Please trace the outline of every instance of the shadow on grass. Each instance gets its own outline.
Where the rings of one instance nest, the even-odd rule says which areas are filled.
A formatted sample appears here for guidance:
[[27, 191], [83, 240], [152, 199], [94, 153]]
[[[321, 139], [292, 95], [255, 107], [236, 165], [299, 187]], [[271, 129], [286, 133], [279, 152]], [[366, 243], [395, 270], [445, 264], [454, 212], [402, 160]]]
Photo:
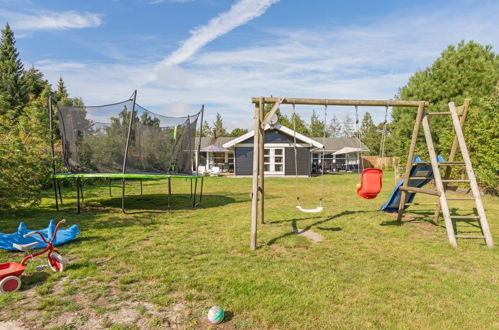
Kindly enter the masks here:
[[226, 311], [224, 311], [224, 320], [223, 318], [222, 324], [230, 322], [233, 318], [233, 316], [234, 316], [232, 311], [228, 310]]
[[304, 218], [298, 218], [287, 220], [283, 220], [271, 222], [272, 223], [276, 223], [291, 222], [292, 230], [291, 232], [288, 232], [270, 240], [266, 245], [270, 246], [277, 242], [277, 241], [293, 235], [302, 234], [307, 231], [314, 227], [321, 230], [336, 231], [340, 231], [343, 229], [339, 227], [335, 227], [329, 228], [320, 227], [318, 226], [328, 222], [340, 217], [355, 214], [368, 212], [370, 211], [344, 211], [337, 214], [315, 222], [301, 229], [298, 228], [298, 222], [302, 220], [307, 220], [317, 218], [324, 218], [319, 216]]
[[46, 271], [41, 271], [29, 272], [29, 269], [22, 277], [22, 284], [20, 289], [21, 291], [25, 291], [31, 289], [31, 288], [42, 284], [46, 282], [47, 279], [50, 275], [50, 273]]
[[[125, 206], [128, 213], [133, 213], [139, 211], [143, 213], [158, 211], [163, 212], [187, 209], [193, 209], [193, 201], [190, 194], [172, 194], [169, 200], [166, 194], [157, 194], [127, 195], [125, 199]], [[250, 200], [247, 194], [242, 193], [240, 194], [231, 194], [231, 197], [221, 195], [205, 194], [199, 204], [199, 196], [196, 197], [197, 207], [203, 209], [228, 205], [228, 204], [248, 202]], [[121, 197], [102, 197], [87, 199], [80, 203], [82, 212], [89, 211], [102, 211], [121, 212]], [[73, 200], [66, 200], [63, 206], [59, 206], [61, 210], [65, 212], [74, 210], [76, 212], [77, 201]]]

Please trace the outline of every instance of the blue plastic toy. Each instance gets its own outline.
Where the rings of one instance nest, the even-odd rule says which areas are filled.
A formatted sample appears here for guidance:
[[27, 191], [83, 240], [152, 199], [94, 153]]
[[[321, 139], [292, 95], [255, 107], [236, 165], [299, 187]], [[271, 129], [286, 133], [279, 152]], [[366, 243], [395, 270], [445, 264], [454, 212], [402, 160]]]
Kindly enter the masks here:
[[[23, 235], [34, 231], [27, 228], [23, 222], [20, 222], [17, 233], [8, 234], [0, 233], [0, 248], [6, 250], [16, 250], [13, 246], [13, 244], [24, 245], [36, 242], [40, 243], [33, 248], [43, 248], [47, 246], [37, 235], [24, 238]], [[78, 227], [76, 224], [64, 229], [59, 229], [53, 242], [54, 246], [66, 243], [75, 239], [80, 232]], [[50, 220], [48, 227], [37, 231], [41, 233], [46, 237], [52, 237], [56, 226], [54, 220]]]

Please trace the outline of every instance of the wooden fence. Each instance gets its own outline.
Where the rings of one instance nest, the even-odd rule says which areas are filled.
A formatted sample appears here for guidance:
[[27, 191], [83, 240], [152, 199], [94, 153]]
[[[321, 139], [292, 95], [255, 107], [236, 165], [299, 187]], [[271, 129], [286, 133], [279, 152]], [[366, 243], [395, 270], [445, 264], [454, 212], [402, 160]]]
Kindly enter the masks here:
[[367, 156], [362, 156], [363, 168], [380, 168], [388, 170], [392, 170], [397, 167], [399, 166], [400, 157], [389, 157]]

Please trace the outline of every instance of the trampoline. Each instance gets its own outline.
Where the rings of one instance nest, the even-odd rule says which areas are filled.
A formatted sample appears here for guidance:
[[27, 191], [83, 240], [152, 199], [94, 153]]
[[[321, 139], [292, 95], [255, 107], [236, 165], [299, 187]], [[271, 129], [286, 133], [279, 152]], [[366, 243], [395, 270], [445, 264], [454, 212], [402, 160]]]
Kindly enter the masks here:
[[[192, 206], [197, 206], [202, 200], [204, 177], [193, 171], [193, 166], [197, 167], [198, 160], [194, 158], [195, 135], [199, 121], [200, 139], [204, 109], [204, 105], [196, 114], [180, 117], [172, 117], [160, 115], [150, 111], [136, 103], [137, 91], [135, 91], [129, 99], [122, 102], [99, 106], [80, 106], [56, 105], [62, 145], [62, 161], [68, 172], [56, 173], [53, 125], [53, 103], [49, 99], [49, 121], [51, 134], [52, 170], [56, 209], [63, 204], [60, 180], [67, 179], [76, 180], [77, 194], [77, 210], [80, 214], [80, 205], [83, 200], [83, 179], [108, 179], [110, 196], [112, 197], [111, 186], [112, 180], [122, 180], [121, 209], [123, 213], [128, 213], [125, 208], [126, 180], [140, 180], [140, 188], [141, 196], [143, 191], [142, 180], [168, 180], [168, 209], [170, 205], [170, 198], [172, 194], [172, 179], [190, 179]], [[141, 211], [145, 212], [165, 212], [163, 211]], [[200, 182], [199, 197], [197, 190]]]

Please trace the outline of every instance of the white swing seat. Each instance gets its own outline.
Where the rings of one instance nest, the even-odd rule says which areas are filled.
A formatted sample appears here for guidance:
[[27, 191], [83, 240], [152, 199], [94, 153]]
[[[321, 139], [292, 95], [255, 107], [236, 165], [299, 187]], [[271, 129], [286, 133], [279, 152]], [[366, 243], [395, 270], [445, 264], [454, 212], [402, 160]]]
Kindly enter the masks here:
[[300, 207], [302, 206], [297, 205], [296, 207], [299, 211], [307, 213], [318, 213], [323, 211], [323, 207], [321, 206], [318, 207], [313, 209], [307, 209]]

